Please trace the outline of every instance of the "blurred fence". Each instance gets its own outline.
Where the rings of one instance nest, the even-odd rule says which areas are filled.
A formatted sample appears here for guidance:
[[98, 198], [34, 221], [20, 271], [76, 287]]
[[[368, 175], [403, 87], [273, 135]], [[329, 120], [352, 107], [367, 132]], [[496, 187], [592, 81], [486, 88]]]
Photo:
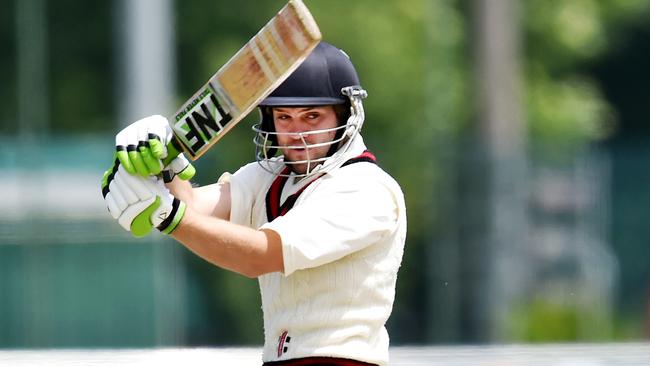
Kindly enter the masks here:
[[88, 137], [75, 139], [49, 139], [41, 144], [33, 142], [22, 144], [6, 140], [0, 142], [1, 169], [8, 173], [0, 183], [0, 190], [3, 194], [0, 213], [0, 348], [35, 347], [149, 346], [156, 344], [179, 344], [181, 338], [184, 290], [183, 267], [178, 264], [180, 247], [157, 236], [137, 241], [114, 225], [103, 204], [100, 187], [103, 170], [111, 164], [111, 138]]

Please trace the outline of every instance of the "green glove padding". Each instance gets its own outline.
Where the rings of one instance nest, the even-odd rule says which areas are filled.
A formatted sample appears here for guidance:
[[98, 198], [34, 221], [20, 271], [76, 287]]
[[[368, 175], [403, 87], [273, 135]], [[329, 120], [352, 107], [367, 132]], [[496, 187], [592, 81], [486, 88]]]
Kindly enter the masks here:
[[128, 173], [145, 177], [158, 175], [162, 173], [166, 180], [171, 179], [176, 175], [185, 180], [189, 179], [195, 174], [195, 169], [181, 152], [181, 148], [175, 140], [168, 122], [164, 116], [154, 115], [137, 121], [126, 127], [117, 134], [115, 139], [116, 145], [117, 157], [121, 164]]

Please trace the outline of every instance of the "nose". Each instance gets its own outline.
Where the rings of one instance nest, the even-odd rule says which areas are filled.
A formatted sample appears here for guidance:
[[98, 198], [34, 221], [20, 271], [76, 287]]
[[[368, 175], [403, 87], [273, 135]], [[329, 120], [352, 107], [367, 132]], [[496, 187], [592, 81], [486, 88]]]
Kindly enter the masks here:
[[297, 123], [293, 123], [288, 132], [290, 138], [294, 140], [302, 140], [302, 139], [304, 135], [304, 128]]
[[298, 131], [290, 131], [288, 134], [289, 138], [293, 140], [298, 141], [302, 139], [302, 133]]

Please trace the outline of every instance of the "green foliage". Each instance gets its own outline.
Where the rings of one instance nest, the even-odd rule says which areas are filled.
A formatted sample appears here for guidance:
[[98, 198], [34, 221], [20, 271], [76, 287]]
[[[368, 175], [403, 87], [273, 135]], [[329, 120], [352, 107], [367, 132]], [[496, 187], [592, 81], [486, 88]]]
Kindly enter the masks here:
[[533, 144], [546, 147], [553, 146], [553, 153], [566, 153], [578, 148], [591, 141], [604, 139], [610, 136], [614, 129], [615, 115], [601, 94], [597, 86], [590, 79], [577, 77], [559, 79], [553, 80], [541, 71], [531, 75], [528, 80], [527, 111], [529, 129], [533, 139]]
[[533, 146], [553, 146], [552, 151], [559, 156], [569, 154], [591, 142], [606, 139], [616, 132], [617, 116], [602, 94], [598, 85], [589, 76], [585, 66], [615, 47], [624, 24], [646, 18], [650, 7], [648, 1], [610, 1], [584, 0], [566, 1], [523, 1], [522, 27], [524, 31], [524, 80], [526, 96], [526, 114]]
[[66, 0], [55, 3], [47, 2], [48, 22], [48, 70], [49, 74], [48, 83], [50, 95], [50, 128], [53, 133], [72, 134], [105, 131], [114, 128], [115, 108], [114, 96], [116, 83], [115, 56], [113, 56], [112, 8], [110, 2], [99, 2], [91, 8], [80, 6], [74, 1]]
[[605, 312], [594, 307], [579, 303], [572, 293], [563, 301], [546, 297], [538, 296], [529, 302], [513, 309], [508, 320], [509, 328], [509, 339], [516, 342], [523, 342], [544, 343], [598, 341], [640, 339], [643, 335], [637, 319], [628, 318], [619, 314]]
[[527, 307], [520, 310], [514, 314], [510, 323], [513, 327], [512, 332], [512, 338], [518, 341], [531, 342], [560, 342], [575, 341], [579, 340], [579, 313], [581, 310], [573, 306], [548, 302], [543, 300], [539, 300], [534, 302]]
[[15, 37], [15, 32], [12, 14], [15, 12], [13, 3], [4, 4], [3, 10], [0, 14], [0, 44], [3, 45], [3, 50], [0, 54], [0, 134], [15, 133], [17, 129], [14, 122], [16, 119], [16, 89], [14, 88], [16, 81], [16, 67], [15, 52], [13, 52], [14, 47], [8, 45], [13, 45]]
[[[409, 219], [409, 234], [393, 318], [403, 322], [394, 326], [413, 331], [395, 340], [424, 341], [424, 327], [429, 308], [423, 295], [432, 287], [425, 271], [427, 252], [444, 229], [451, 208], [443, 202], [457, 190], [456, 152], [466, 136], [475, 132], [473, 90], [470, 80], [472, 63], [468, 33], [472, 19], [466, 2], [455, 0], [411, 0], [389, 1], [365, 0], [305, 0], [320, 26], [326, 40], [343, 48], [351, 57], [369, 94], [365, 104], [367, 117], [363, 133], [367, 145], [377, 154], [381, 166], [399, 181], [406, 195]], [[606, 139], [616, 130], [617, 116], [598, 85], [585, 70], [585, 66], [621, 47], [630, 24], [645, 24], [650, 10], [649, 0], [546, 0], [521, 2], [523, 105], [531, 146], [551, 146], [560, 158], [594, 141]], [[48, 82], [52, 133], [69, 135], [101, 132], [111, 136], [124, 121], [115, 121], [119, 87], [119, 48], [113, 44], [123, 22], [115, 18], [117, 2], [98, 2], [86, 8], [71, 0], [48, 2]], [[283, 0], [255, 1], [196, 0], [174, 2], [177, 81], [174, 105], [180, 105], [266, 22], [287, 1]], [[201, 273], [202, 288], [196, 291], [207, 304], [201, 315], [217, 309], [228, 316], [213, 321], [222, 321], [221, 336], [212, 339], [223, 343], [226, 329], [238, 329], [228, 334], [230, 342], [259, 342], [261, 325], [259, 301], [255, 282], [220, 271], [199, 260], [187, 260], [190, 266]], [[536, 341], [577, 339], [578, 308], [539, 300], [517, 311], [513, 316], [523, 327], [512, 331], [516, 339]], [[197, 183], [213, 183], [223, 171], [232, 171], [254, 159], [251, 126], [259, 119], [254, 112], [197, 163]], [[16, 134], [16, 37], [13, 19], [15, 0], [0, 12], [0, 41], [9, 51], [0, 53], [0, 134]], [[106, 150], [107, 164], [113, 150]]]

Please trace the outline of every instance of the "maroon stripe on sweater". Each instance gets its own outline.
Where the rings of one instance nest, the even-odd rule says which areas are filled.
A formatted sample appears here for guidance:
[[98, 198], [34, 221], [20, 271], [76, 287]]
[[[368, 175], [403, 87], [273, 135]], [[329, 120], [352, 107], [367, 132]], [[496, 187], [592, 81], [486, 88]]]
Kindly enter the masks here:
[[[308, 183], [298, 191], [287, 198], [283, 204], [280, 203], [281, 197], [281, 193], [288, 179], [288, 176], [281, 176], [289, 173], [289, 169], [287, 166], [279, 176], [275, 179], [267, 192], [266, 199], [266, 209], [268, 222], [272, 221], [277, 217], [285, 215], [293, 206], [302, 192], [310, 185], [321, 177], [323, 175], [320, 175]], [[366, 149], [363, 153], [356, 157], [350, 159], [343, 163], [341, 167], [344, 167], [351, 164], [362, 162], [376, 163], [376, 156]]]

